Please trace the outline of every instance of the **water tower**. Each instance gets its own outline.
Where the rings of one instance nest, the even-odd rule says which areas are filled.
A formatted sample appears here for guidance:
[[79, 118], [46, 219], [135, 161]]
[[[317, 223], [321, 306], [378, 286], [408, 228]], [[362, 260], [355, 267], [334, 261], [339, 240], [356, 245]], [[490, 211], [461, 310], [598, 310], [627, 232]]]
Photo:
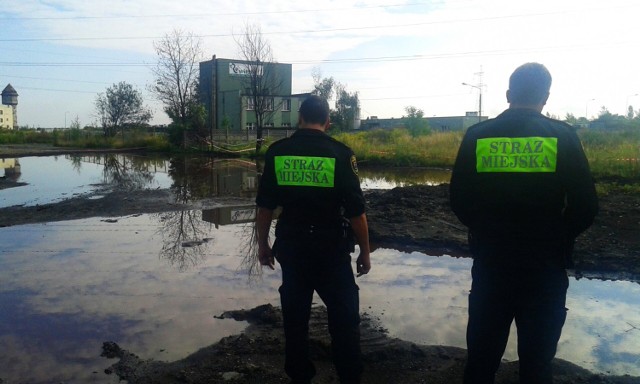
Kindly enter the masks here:
[[11, 106], [13, 115], [13, 128], [16, 129], [18, 128], [17, 119], [18, 94], [14, 88], [9, 83], [2, 92], [2, 104]]

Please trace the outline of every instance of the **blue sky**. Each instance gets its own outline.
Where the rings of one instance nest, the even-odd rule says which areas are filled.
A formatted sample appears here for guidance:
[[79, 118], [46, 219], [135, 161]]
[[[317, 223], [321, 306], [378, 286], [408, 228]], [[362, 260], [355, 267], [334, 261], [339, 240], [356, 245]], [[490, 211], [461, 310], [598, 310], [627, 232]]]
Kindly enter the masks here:
[[510, 73], [520, 64], [531, 61], [541, 62], [549, 68], [554, 79], [546, 112], [562, 117], [569, 113], [579, 116], [595, 116], [603, 105], [613, 113], [625, 113], [628, 104], [640, 110], [640, 79], [637, 75], [640, 2], [633, 0], [562, 0], [517, 1], [511, 0], [413, 0], [267, 1], [235, 1], [187, 0], [180, 2], [160, 0], [53, 0], [45, 1], [23, 0], [5, 4], [0, 12], [0, 53], [0, 85], [11, 83], [19, 93], [18, 124], [36, 127], [62, 127], [77, 116], [83, 126], [96, 121], [94, 102], [97, 95], [115, 82], [126, 81], [142, 92], [146, 103], [154, 110], [154, 123], [167, 123], [167, 119], [160, 106], [145, 89], [153, 79], [150, 70], [156, 59], [152, 43], [176, 28], [202, 37], [203, 60], [212, 57], [236, 58], [238, 49], [232, 36], [241, 32], [245, 23], [259, 24], [271, 43], [276, 61], [294, 64], [293, 92], [305, 92], [312, 88], [311, 70], [315, 67], [360, 94], [362, 116], [400, 117], [409, 104], [423, 109], [426, 116], [450, 116], [478, 110], [478, 87], [463, 86], [463, 82], [483, 87], [483, 115], [495, 116], [507, 107], [504, 95]]

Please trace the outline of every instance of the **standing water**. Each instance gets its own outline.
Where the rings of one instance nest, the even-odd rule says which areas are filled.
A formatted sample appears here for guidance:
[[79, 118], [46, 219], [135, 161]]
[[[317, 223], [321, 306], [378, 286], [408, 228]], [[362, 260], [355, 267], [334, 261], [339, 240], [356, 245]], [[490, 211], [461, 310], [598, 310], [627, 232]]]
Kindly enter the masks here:
[[[119, 157], [118, 164], [129, 161], [136, 166], [116, 167], [113, 161], [60, 158], [20, 158], [22, 176], [30, 185], [0, 191], [1, 206], [51, 202], [79, 193], [89, 194], [107, 184], [122, 182], [132, 188], [170, 188], [183, 198], [199, 198], [198, 191], [207, 196], [246, 196], [247, 206], [134, 215], [106, 221], [100, 218], [0, 228], [0, 356], [0, 378], [8, 382], [78, 382], [117, 383], [118, 379], [103, 372], [114, 361], [99, 357], [102, 341], [113, 341], [143, 358], [172, 361], [186, 356], [229, 335], [241, 332], [246, 323], [213, 318], [225, 311], [253, 307], [265, 303], [278, 304], [279, 271], [265, 270], [261, 278], [249, 279], [243, 263], [244, 250], [250, 238], [251, 202], [255, 187], [255, 164], [197, 159], [156, 161], [146, 164], [139, 159]], [[372, 253], [373, 273], [357, 279], [361, 290], [361, 309], [379, 317], [391, 336], [418, 343], [464, 347], [468, 290], [470, 286], [470, 260], [445, 256], [433, 257], [420, 253], [406, 253], [391, 249], [377, 249]], [[568, 301], [569, 314], [558, 349], [558, 356], [597, 373], [640, 375], [640, 285], [632, 282], [571, 279]], [[388, 171], [364, 174], [362, 182], [390, 187], [406, 183], [426, 183], [424, 176], [408, 180]], [[66, 185], [50, 177], [38, 177], [48, 161], [55, 162], [55, 174], [69, 179]], [[504, 358], [517, 359], [515, 337], [513, 333]]]

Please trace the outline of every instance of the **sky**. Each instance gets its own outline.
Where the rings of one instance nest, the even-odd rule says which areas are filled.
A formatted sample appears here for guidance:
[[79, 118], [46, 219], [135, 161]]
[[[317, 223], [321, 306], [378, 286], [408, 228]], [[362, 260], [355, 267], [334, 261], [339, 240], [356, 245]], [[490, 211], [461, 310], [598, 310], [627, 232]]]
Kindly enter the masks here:
[[96, 123], [95, 101], [98, 94], [119, 81], [130, 83], [142, 93], [145, 102], [153, 111], [152, 123], [164, 124], [170, 121], [146, 87], [154, 81], [151, 69], [157, 60], [153, 44], [175, 29], [196, 35], [201, 41], [204, 61], [215, 55], [220, 58], [240, 58], [234, 36], [241, 33], [246, 24], [258, 25], [271, 45], [276, 61], [293, 65], [293, 93], [307, 92], [313, 89], [312, 70], [319, 70], [323, 77], [332, 77], [352, 92], [358, 92], [361, 103], [361, 117], [400, 118], [408, 105], [424, 110], [425, 116], [458, 116], [478, 109], [481, 92], [483, 116], [494, 117], [508, 107], [505, 96], [509, 76], [517, 66], [527, 62], [539, 62], [547, 66], [553, 77], [551, 95], [544, 111], [563, 119], [569, 112], [577, 117], [596, 117], [604, 106], [612, 113], [625, 114], [629, 105], [640, 110], [640, 77], [637, 73], [640, 56], [638, 49], [640, 3], [636, 0], [545, 0], [529, 1], [507, 0], [339, 0], [320, 1], [190, 0], [177, 1], [156, 0], [22, 0], [3, 3], [0, 12], [0, 88], [10, 82], [19, 94], [18, 125], [39, 128], [66, 127], [77, 118], [82, 126]]

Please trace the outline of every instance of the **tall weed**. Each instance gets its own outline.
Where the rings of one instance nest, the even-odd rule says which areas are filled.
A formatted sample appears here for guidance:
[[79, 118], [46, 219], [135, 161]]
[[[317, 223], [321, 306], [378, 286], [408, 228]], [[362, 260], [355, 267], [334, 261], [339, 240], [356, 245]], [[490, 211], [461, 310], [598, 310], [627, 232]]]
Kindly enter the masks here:
[[374, 165], [403, 166], [422, 166], [445, 167], [453, 164], [462, 136], [462, 132], [437, 132], [426, 135], [412, 136], [410, 132], [405, 129], [395, 129], [391, 130], [384, 130], [366, 131], [354, 133], [342, 133], [333, 137], [351, 147], [358, 158], [358, 162]]
[[[405, 129], [390, 129], [336, 134], [335, 138], [351, 147], [361, 163], [379, 166], [413, 166], [452, 167], [461, 141], [463, 136], [463, 132], [438, 132], [414, 137]], [[640, 181], [640, 129], [628, 129], [626, 130], [582, 130], [578, 132], [594, 176], [600, 179], [614, 179], [619, 178]]]

